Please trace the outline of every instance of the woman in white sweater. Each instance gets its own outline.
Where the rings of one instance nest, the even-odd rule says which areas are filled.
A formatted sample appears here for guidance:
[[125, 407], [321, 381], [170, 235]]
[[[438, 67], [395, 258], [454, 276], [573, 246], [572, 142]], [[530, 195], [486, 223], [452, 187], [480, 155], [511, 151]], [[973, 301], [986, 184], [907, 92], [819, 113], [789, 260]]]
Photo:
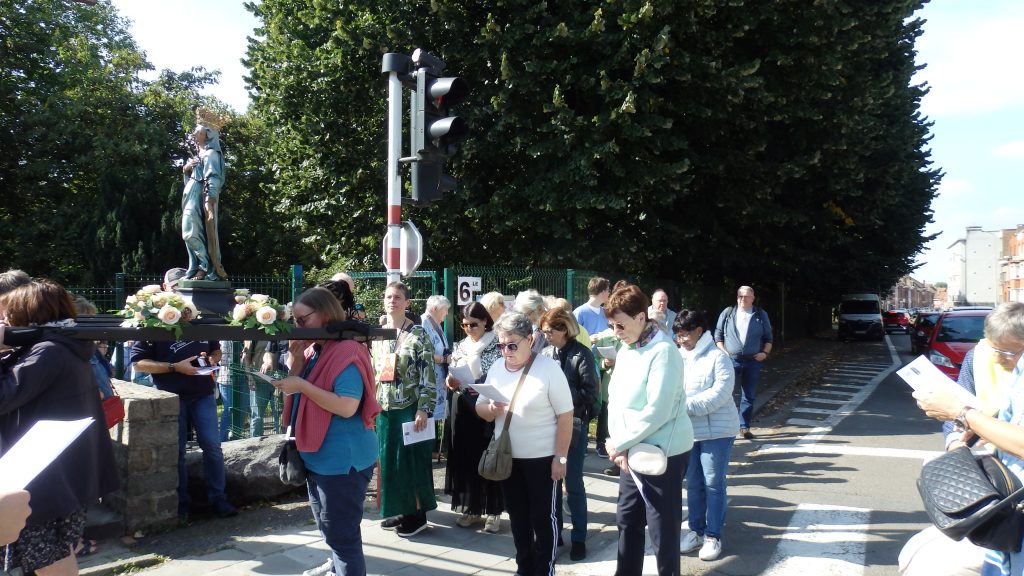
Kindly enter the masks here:
[[687, 410], [694, 430], [694, 444], [690, 454], [686, 477], [689, 531], [683, 535], [680, 544], [681, 553], [689, 553], [699, 548], [698, 558], [705, 561], [716, 560], [720, 555], [726, 505], [727, 469], [734, 440], [739, 428], [739, 420], [732, 397], [735, 378], [733, 364], [730, 358], [716, 346], [711, 333], [707, 331], [707, 318], [701, 311], [684, 310], [676, 317], [672, 329], [684, 363], [684, 378]]

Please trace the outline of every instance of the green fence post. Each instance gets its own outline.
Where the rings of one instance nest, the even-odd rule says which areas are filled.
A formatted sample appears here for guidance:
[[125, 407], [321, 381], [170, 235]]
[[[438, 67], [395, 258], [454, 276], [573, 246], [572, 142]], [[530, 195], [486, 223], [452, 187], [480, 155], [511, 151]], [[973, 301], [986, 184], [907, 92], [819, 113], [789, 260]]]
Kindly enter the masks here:
[[571, 306], [575, 307], [576, 305], [574, 298], [574, 283], [575, 269], [566, 269], [566, 298], [570, 303]]
[[304, 288], [303, 277], [303, 268], [301, 264], [294, 264], [290, 267], [291, 285], [291, 301], [294, 302], [302, 292]]
[[[125, 290], [125, 273], [115, 273], [115, 284], [114, 307], [115, 309], [124, 305], [126, 297]], [[126, 360], [124, 357], [124, 342], [117, 342], [114, 358], [115, 373], [119, 378], [124, 372], [124, 368]]]

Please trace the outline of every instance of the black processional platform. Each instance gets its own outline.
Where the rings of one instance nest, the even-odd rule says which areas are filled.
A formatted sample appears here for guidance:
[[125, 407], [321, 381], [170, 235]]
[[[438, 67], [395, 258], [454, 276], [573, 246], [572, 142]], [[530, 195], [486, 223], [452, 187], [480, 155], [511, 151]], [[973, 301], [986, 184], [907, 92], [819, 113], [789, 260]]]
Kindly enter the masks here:
[[57, 331], [72, 338], [99, 341], [197, 341], [228, 340], [233, 341], [256, 340], [309, 340], [344, 339], [365, 342], [376, 340], [392, 340], [396, 338], [396, 330], [377, 327], [354, 320], [330, 323], [325, 328], [304, 328], [294, 327], [289, 331], [282, 331], [272, 336], [257, 328], [247, 329], [237, 326], [230, 326], [224, 318], [202, 318], [193, 321], [187, 326], [183, 326], [180, 339], [173, 331], [154, 327], [146, 328], [122, 327], [123, 317], [111, 314], [81, 315], [77, 318], [77, 325], [73, 327], [6, 327], [3, 339], [5, 344], [12, 346], [26, 345], [37, 342], [43, 331]]

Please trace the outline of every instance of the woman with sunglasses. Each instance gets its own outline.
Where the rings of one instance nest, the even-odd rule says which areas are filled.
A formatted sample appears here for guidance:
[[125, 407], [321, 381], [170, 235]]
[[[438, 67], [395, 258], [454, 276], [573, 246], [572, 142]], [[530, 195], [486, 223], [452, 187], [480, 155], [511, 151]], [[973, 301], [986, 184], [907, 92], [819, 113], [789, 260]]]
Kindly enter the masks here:
[[553, 575], [557, 548], [558, 526], [554, 521], [559, 500], [559, 482], [565, 477], [568, 451], [572, 433], [573, 401], [566, 379], [558, 363], [545, 356], [535, 356], [530, 349], [534, 343], [534, 328], [529, 318], [521, 313], [509, 312], [502, 316], [494, 326], [502, 356], [488, 372], [486, 383], [501, 393], [507, 401], [498, 401], [479, 396], [476, 405], [477, 414], [486, 421], [495, 422], [495, 436], [500, 435], [505, 427], [506, 411], [512, 401], [509, 435], [513, 460], [511, 475], [501, 485], [516, 550], [517, 575]]
[[730, 357], [716, 347], [704, 313], [692, 310], [683, 310], [677, 315], [673, 326], [674, 338], [683, 360], [686, 408], [693, 426], [695, 439], [686, 473], [686, 482], [689, 530], [683, 537], [680, 544], [680, 552], [685, 554], [699, 549], [698, 556], [703, 561], [715, 560], [720, 556], [727, 501], [727, 470], [734, 441], [739, 428], [739, 419], [733, 400], [735, 373]]
[[[318, 528], [332, 552], [319, 573], [329, 573], [362, 576], [366, 574], [360, 529], [366, 492], [378, 457], [377, 439], [373, 428], [375, 415], [381, 410], [376, 402], [373, 365], [365, 346], [350, 340], [301, 341], [292, 339], [289, 348], [291, 375], [272, 384], [287, 395], [283, 412], [286, 425], [291, 423], [293, 408], [296, 412], [293, 428], [296, 444], [306, 468], [310, 508]], [[329, 322], [346, 320], [346, 316], [335, 296], [326, 288], [314, 287], [302, 293], [293, 304], [293, 315], [296, 325], [302, 328], [324, 328]]]
[[[569, 448], [565, 480], [568, 504], [572, 519], [570, 558], [575, 562], [586, 558], [587, 511], [586, 494], [583, 481], [583, 465], [587, 443], [587, 428], [598, 394], [597, 368], [591, 350], [576, 339], [579, 327], [572, 315], [561, 308], [553, 308], [544, 314], [540, 321], [541, 330], [550, 345], [543, 350], [542, 354], [556, 360], [567, 380], [574, 404], [572, 441]], [[560, 527], [562, 523], [561, 506], [558, 506]]]
[[[686, 408], [682, 383], [683, 361], [675, 347], [657, 325], [647, 317], [649, 299], [637, 286], [627, 285], [613, 291], [605, 307], [605, 315], [609, 318], [616, 335], [623, 343], [616, 356], [616, 368], [610, 381], [608, 402], [609, 434], [606, 445], [610, 460], [620, 468], [617, 509], [618, 539], [617, 576], [641, 576], [644, 560], [645, 524], [650, 534], [659, 576], [678, 576], [680, 572], [680, 552], [679, 548], [682, 482], [693, 441], [693, 430]], [[659, 475], [641, 473], [630, 468], [628, 458], [630, 449], [641, 443], [657, 446], [667, 459], [665, 471]]]
[[503, 508], [500, 484], [484, 479], [477, 472], [478, 463], [493, 433], [493, 424], [482, 420], [476, 413], [477, 393], [471, 385], [483, 382], [492, 366], [501, 356], [493, 330], [493, 321], [485, 306], [478, 302], [471, 302], [462, 309], [462, 327], [467, 336], [456, 345], [451, 357], [452, 367], [457, 370], [468, 369], [473, 380], [465, 382], [450, 374], [446, 382], [449, 389], [449, 415], [450, 443], [446, 468], [445, 493], [452, 497], [452, 510], [462, 512], [455, 524], [467, 528], [484, 521], [485, 532], [496, 533], [500, 532], [500, 518]]

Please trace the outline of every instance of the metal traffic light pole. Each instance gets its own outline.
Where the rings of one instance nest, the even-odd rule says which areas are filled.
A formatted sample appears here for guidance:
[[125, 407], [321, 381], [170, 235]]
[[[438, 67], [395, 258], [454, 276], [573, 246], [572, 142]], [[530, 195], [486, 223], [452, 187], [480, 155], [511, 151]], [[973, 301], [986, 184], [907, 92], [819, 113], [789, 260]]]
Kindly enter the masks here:
[[381, 72], [388, 75], [388, 147], [387, 170], [387, 232], [384, 245], [386, 270], [388, 283], [400, 281], [400, 242], [401, 232], [402, 178], [400, 170], [400, 161], [402, 144], [403, 90], [403, 80], [408, 76], [411, 60], [407, 55], [394, 53], [388, 53], [383, 56]]

